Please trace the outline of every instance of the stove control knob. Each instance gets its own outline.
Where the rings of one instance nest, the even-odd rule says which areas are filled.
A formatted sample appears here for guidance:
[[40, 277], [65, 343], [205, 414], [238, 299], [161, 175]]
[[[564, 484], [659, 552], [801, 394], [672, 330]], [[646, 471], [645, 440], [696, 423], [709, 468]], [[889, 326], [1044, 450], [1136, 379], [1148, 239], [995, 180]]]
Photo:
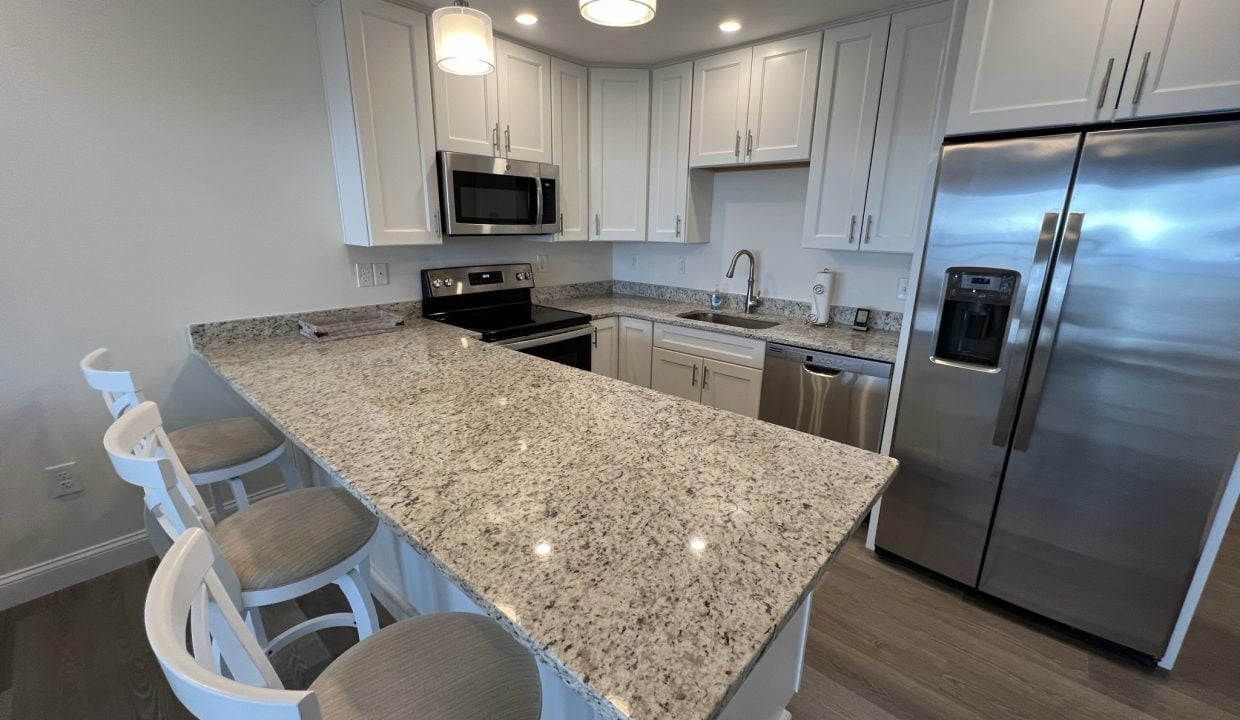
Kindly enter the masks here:
[[441, 286], [441, 281], [438, 279], [433, 279], [431, 285], [432, 283], [432, 287], [437, 288]]
[[454, 280], [450, 278], [445, 278], [443, 281], [444, 287], [450, 288], [454, 286], [455, 284]]
[[529, 273], [523, 272], [517, 272], [517, 279], [524, 281], [530, 279]]

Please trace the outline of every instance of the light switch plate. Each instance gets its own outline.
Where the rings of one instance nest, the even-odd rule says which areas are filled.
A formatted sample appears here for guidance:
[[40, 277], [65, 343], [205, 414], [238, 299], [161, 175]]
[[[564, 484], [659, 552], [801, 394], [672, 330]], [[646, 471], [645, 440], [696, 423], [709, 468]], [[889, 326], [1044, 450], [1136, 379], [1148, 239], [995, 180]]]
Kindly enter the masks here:
[[536, 261], [536, 268], [538, 272], [546, 272], [548, 265], [548, 256], [544, 254], [538, 254], [535, 259]]
[[389, 284], [388, 267], [388, 263], [372, 263], [372, 274], [374, 286], [384, 286]]
[[908, 287], [909, 278], [899, 278], [897, 285], [897, 299], [907, 299]]

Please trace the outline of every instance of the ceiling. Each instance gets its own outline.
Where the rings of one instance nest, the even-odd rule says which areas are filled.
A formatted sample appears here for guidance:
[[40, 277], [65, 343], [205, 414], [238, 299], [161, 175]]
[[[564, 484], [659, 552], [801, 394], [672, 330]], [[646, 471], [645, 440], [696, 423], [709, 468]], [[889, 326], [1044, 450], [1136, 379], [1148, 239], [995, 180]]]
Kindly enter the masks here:
[[[599, 26], [584, 20], [578, 12], [577, 0], [471, 0], [470, 5], [491, 15], [495, 31], [510, 38], [589, 63], [649, 65], [672, 59], [696, 55], [814, 26], [909, 5], [911, 0], [660, 0], [654, 21], [635, 28], [618, 28]], [[725, 33], [717, 28], [724, 19], [737, 19], [743, 26], [739, 32]], [[529, 11], [539, 18], [537, 25], [525, 26], [515, 22], [515, 15]], [[451, 4], [447, 1], [421, 0], [425, 4], [435, 6]]]

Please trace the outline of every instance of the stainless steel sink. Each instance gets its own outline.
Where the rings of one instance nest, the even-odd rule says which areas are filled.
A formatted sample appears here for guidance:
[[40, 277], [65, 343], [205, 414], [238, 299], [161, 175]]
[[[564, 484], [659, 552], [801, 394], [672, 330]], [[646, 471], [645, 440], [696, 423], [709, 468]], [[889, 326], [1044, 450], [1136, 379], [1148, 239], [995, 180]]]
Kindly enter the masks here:
[[778, 322], [740, 317], [707, 311], [694, 311], [678, 314], [681, 318], [750, 329], [764, 329], [776, 326]]

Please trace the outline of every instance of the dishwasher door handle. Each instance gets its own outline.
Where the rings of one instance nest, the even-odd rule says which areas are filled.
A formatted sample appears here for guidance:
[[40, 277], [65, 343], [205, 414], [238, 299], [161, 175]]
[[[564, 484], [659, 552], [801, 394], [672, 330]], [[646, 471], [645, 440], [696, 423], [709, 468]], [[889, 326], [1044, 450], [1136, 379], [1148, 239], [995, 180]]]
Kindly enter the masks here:
[[831, 378], [838, 377], [842, 372], [841, 370], [831, 369], [820, 366], [809, 364], [803, 364], [802, 367], [804, 371], [812, 375]]

